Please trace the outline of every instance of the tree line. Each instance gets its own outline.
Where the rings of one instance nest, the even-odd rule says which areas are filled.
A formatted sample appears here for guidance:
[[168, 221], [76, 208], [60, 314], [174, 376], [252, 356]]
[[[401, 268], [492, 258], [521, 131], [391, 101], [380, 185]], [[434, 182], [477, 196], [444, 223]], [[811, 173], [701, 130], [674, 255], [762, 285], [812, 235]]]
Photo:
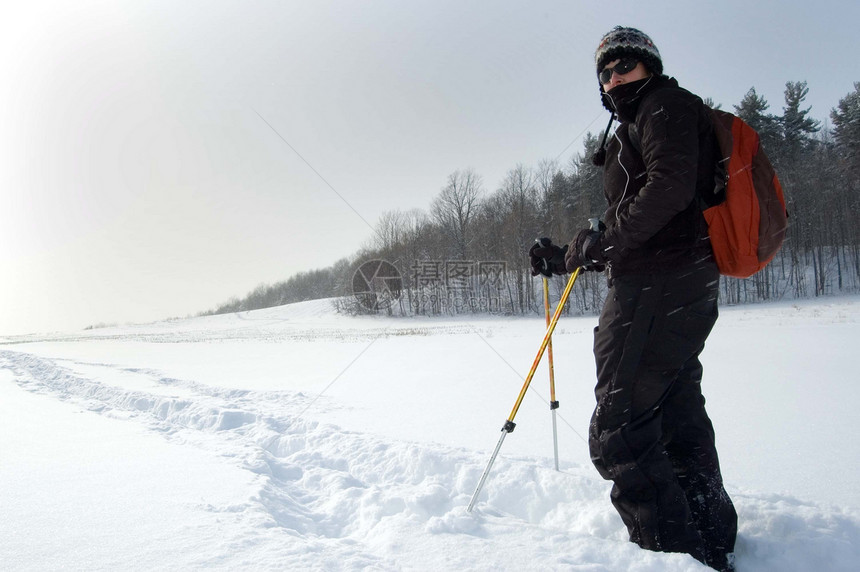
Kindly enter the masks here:
[[[589, 218], [601, 215], [606, 205], [602, 190], [602, 168], [592, 165], [591, 157], [599, 148], [599, 135], [586, 134], [582, 149], [564, 165], [549, 159], [532, 166], [518, 165], [512, 168], [494, 191], [487, 193], [481, 176], [470, 168], [450, 173], [445, 184], [426, 210], [388, 211], [379, 218], [372, 241], [356, 253], [327, 268], [301, 273], [275, 285], [261, 285], [242, 299], [234, 299], [207, 313], [221, 313], [255, 309], [318, 298], [337, 297], [338, 308], [349, 313], [376, 312], [403, 315], [433, 315], [479, 312], [518, 314], [543, 312], [542, 282], [531, 276], [526, 253], [537, 237], [548, 236], [561, 245], [573, 237]], [[767, 268], [747, 280], [721, 277], [721, 302], [739, 304], [787, 298], [801, 298], [860, 291], [860, 226], [852, 218], [860, 209], [860, 82], [831, 110], [829, 127], [812, 118], [804, 102], [808, 94], [807, 82], [787, 82], [781, 114], [772, 114], [767, 100], [752, 87], [732, 110], [760, 133], [762, 147], [774, 164], [785, 194], [790, 222], [784, 246]], [[569, 312], [592, 313], [600, 309], [607, 288], [601, 275], [584, 272], [573, 290]], [[565, 278], [551, 279], [554, 300], [564, 287]], [[388, 262], [388, 271], [379, 276], [379, 260]]]

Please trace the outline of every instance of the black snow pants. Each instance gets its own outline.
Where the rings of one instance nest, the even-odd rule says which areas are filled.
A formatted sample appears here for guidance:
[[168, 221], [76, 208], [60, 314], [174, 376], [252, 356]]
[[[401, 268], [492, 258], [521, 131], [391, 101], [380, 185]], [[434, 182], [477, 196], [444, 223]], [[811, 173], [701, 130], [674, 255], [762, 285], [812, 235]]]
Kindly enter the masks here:
[[596, 406], [589, 428], [590, 457], [601, 475], [614, 483], [610, 496], [629, 532], [630, 540], [648, 550], [671, 552], [685, 552], [719, 570], [731, 569], [726, 556], [734, 550], [738, 516], [723, 486], [712, 424], [704, 408], [705, 400], [701, 392], [702, 367], [698, 357], [717, 318], [718, 272], [713, 262], [667, 274], [621, 276], [611, 280], [607, 299], [595, 332], [594, 349], [597, 365]]

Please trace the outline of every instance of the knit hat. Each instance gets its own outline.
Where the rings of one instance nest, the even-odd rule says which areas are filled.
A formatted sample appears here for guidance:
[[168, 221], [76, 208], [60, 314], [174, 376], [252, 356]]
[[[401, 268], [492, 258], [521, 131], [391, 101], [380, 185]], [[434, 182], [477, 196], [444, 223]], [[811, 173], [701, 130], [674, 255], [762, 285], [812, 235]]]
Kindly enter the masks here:
[[633, 57], [641, 61], [650, 72], [655, 75], [661, 75], [663, 70], [662, 60], [657, 48], [649, 36], [635, 28], [617, 26], [603, 37], [595, 53], [595, 59], [598, 74], [609, 63], [617, 59], [627, 56]]

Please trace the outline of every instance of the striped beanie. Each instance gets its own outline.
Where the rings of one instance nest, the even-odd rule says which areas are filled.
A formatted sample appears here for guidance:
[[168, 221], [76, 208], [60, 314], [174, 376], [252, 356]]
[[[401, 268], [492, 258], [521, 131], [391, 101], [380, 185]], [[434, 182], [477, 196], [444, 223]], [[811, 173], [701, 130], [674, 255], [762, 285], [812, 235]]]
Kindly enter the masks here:
[[658, 49], [649, 36], [636, 28], [616, 26], [602, 38], [595, 54], [595, 59], [598, 74], [609, 63], [617, 59], [627, 56], [633, 57], [641, 61], [652, 74], [661, 75], [663, 71], [662, 61]]

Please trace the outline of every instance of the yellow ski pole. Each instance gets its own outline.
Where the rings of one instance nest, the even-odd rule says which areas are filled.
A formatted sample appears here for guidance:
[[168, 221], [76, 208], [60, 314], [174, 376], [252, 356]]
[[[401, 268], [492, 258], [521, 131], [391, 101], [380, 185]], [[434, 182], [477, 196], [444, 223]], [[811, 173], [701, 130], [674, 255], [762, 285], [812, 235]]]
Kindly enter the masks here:
[[468, 505], [467, 512], [471, 512], [484, 485], [489, 473], [507, 434], [512, 432], [515, 427], [514, 419], [522, 402], [541, 359], [550, 341], [551, 337], [575, 282], [581, 270], [577, 268], [570, 278], [548, 327], [534, 362], [511, 412], [503, 427], [501, 436], [479, 481], [478, 485]]
[[[556, 399], [554, 373], [553, 351], [551, 337], [547, 346], [547, 355], [549, 372], [550, 392], [550, 408], [552, 416], [553, 447], [554, 455], [554, 467], [557, 472], [559, 469], [558, 441], [557, 436], [557, 410], [560, 404]], [[551, 320], [549, 297], [549, 283], [547, 278], [543, 276], [543, 286], [545, 313], [547, 327], [549, 327]]]

